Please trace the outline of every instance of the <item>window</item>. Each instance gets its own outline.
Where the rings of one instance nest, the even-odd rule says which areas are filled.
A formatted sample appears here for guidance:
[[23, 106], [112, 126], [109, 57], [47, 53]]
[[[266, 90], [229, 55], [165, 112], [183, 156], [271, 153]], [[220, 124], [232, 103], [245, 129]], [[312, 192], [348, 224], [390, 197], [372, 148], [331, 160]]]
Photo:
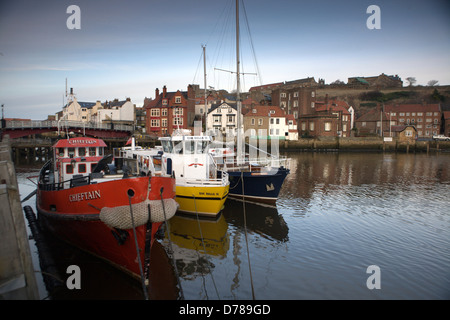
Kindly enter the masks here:
[[314, 131], [315, 127], [315, 126], [314, 122], [310, 122], [309, 125], [310, 131]]
[[57, 153], [60, 157], [64, 157], [64, 148], [58, 148]]
[[183, 118], [179, 117], [175, 117], [177, 118], [174, 118], [173, 124], [176, 125], [183, 125]]
[[66, 167], [66, 173], [69, 174], [73, 174], [73, 166], [71, 164], [67, 164]]
[[161, 118], [161, 126], [163, 127], [167, 127], [168, 126], [168, 122], [167, 118], [163, 118], [162, 120]]
[[366, 126], [366, 122], [362, 122], [361, 126], [362, 124], [362, 127], [364, 127]]
[[301, 130], [304, 131], [306, 130], [306, 124], [307, 123], [303, 122], [301, 124]]
[[298, 97], [298, 92], [294, 92], [294, 96], [293, 94], [294, 98]]
[[81, 147], [79, 148], [78, 149], [78, 156], [82, 157], [86, 155], [86, 148], [82, 147]]
[[276, 129], [276, 135], [279, 135], [279, 129]]
[[405, 113], [399, 113], [400, 116], [405, 116]]
[[230, 122], [234, 122], [234, 115], [230, 115], [227, 117], [228, 119], [229, 124]]
[[93, 172], [93, 171], [97, 165], [97, 163], [91, 163], [91, 172]]
[[331, 122], [325, 122], [325, 125], [324, 130], [327, 131], [331, 131]]
[[315, 91], [312, 91], [311, 93], [311, 97], [315, 97]]
[[417, 121], [418, 122], [422, 122], [422, 118], [418, 118]]
[[160, 126], [160, 122], [159, 119], [151, 119], [151, 127], [158, 127]]
[[96, 154], [96, 147], [89, 147], [89, 156], [95, 156]]
[[272, 117], [270, 120], [270, 124], [274, 124], [274, 119]]
[[194, 149], [195, 147], [194, 142], [196, 141], [190, 140], [186, 141], [184, 141], [185, 146], [184, 147], [184, 153], [187, 154], [193, 154], [195, 149]]
[[422, 112], [418, 112], [417, 115], [418, 116], [423, 116], [423, 113]]
[[181, 104], [181, 98], [182, 97], [179, 96], [175, 97], [175, 103], [179, 104], [180, 102]]
[[155, 108], [151, 109], [151, 116], [154, 117], [159, 117], [160, 115], [160, 109], [156, 109]]
[[98, 150], [98, 155], [101, 156], [103, 155], [103, 150], [104, 148], [103, 147], [99, 147]]
[[286, 98], [286, 93], [281, 93], [280, 96], [280, 98]]
[[84, 163], [80, 163], [78, 166], [78, 173], [86, 173], [86, 164]]
[[276, 124], [280, 124], [280, 119], [278, 117], [276, 120]]
[[315, 102], [311, 102], [311, 108], [314, 108], [315, 106]]
[[258, 121], [258, 125], [261, 125], [259, 126], [263, 125], [263, 119], [259, 118]]
[[161, 116], [167, 116], [168, 114], [168, 112], [166, 108], [163, 108], [161, 111]]
[[183, 108], [174, 108], [173, 111], [173, 115], [183, 115]]
[[251, 120], [251, 125], [255, 125], [255, 120], [253, 117]]
[[427, 111], [426, 116], [432, 116], [432, 112], [428, 112]]
[[163, 99], [162, 104], [163, 105], [167, 105], [168, 104], [168, 100], [167, 99]]
[[75, 155], [75, 148], [68, 148], [68, 153], [70, 158], [73, 158]]
[[294, 100], [293, 103], [293, 107], [298, 107], [298, 100]]
[[438, 124], [438, 119], [434, 119], [434, 124]]

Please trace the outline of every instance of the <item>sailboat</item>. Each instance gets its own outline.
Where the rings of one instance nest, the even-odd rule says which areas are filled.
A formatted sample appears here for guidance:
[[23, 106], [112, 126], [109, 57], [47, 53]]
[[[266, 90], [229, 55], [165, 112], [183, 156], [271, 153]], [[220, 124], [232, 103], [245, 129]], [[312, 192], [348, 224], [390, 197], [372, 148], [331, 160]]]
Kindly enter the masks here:
[[254, 150], [259, 152], [259, 158], [253, 158], [245, 153], [245, 146], [243, 138], [242, 104], [240, 97], [240, 50], [239, 45], [240, 41], [239, 18], [239, 0], [236, 0], [236, 78], [237, 88], [236, 92], [237, 108], [237, 127], [236, 152], [227, 148], [221, 149], [217, 148], [212, 152], [220, 170], [227, 172], [229, 177], [230, 183], [229, 197], [258, 203], [275, 204], [284, 181], [289, 172], [289, 159], [275, 156], [261, 150], [255, 150], [256, 146], [248, 145], [250, 154], [255, 154]]

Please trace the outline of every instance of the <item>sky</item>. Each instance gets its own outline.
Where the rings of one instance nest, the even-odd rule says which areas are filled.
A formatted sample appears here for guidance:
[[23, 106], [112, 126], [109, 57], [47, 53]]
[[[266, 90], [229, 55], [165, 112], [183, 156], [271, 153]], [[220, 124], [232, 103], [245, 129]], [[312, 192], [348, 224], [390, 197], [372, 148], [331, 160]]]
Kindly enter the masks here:
[[[90, 102], [130, 98], [138, 107], [143, 105], [144, 97], [154, 98], [156, 89], [166, 85], [168, 91], [186, 91], [189, 84], [199, 84], [203, 89], [204, 77], [202, 46], [206, 46], [207, 86], [231, 91], [236, 89], [235, 74], [215, 69], [236, 70], [234, 0], [38, 0], [0, 0], [0, 103], [4, 105], [5, 118], [28, 118], [40, 120], [61, 110], [65, 102], [66, 79], [79, 101]], [[400, 76], [406, 85], [406, 77], [415, 77], [418, 85], [425, 85], [431, 80], [437, 80], [439, 85], [450, 85], [450, 0], [409, 1], [389, 0], [326, 0], [313, 1], [291, 0], [246, 0], [240, 8], [241, 52], [242, 78], [242, 91], [248, 91], [252, 86], [312, 77], [324, 79], [327, 84], [339, 79], [346, 83], [349, 77], [378, 75], [382, 73]], [[373, 11], [366, 12], [370, 5], [378, 5], [380, 18], [375, 21]], [[380, 29], [369, 29], [368, 22], [379, 22]], [[75, 4], [80, 10], [79, 16], [67, 8]], [[68, 24], [78, 22], [79, 29], [68, 28]]]

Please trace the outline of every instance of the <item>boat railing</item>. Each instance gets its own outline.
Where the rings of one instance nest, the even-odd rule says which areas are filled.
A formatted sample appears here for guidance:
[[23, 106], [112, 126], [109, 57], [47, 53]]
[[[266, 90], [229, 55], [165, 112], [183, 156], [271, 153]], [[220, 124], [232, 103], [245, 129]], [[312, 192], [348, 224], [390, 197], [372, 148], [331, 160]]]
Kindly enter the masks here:
[[222, 160], [218, 161], [215, 159], [219, 169], [223, 169], [229, 171], [238, 171], [243, 169], [252, 171], [254, 169], [259, 169], [263, 167], [267, 167], [276, 168], [283, 167], [290, 170], [290, 158], [284, 157], [271, 157], [263, 158], [265, 157], [253, 158], [246, 158], [240, 161], [233, 157], [225, 157], [221, 158]]
[[205, 179], [185, 178], [176, 178], [182, 180], [183, 180], [184, 183], [188, 184], [205, 186], [209, 186], [213, 185], [222, 186], [226, 185], [228, 182], [228, 173], [223, 171], [218, 171], [219, 174], [220, 172], [220, 177], [216, 178]]

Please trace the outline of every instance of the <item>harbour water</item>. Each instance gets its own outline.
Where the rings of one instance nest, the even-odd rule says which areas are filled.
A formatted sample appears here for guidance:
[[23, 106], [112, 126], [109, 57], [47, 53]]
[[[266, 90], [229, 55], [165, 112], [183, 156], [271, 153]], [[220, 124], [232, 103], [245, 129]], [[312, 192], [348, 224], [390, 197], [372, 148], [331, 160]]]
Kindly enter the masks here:
[[[249, 299], [287, 300], [298, 299], [450, 299], [450, 154], [358, 153], [288, 153], [291, 159], [291, 174], [287, 177], [275, 209], [228, 199], [220, 218], [213, 220], [198, 220], [194, 217], [174, 216], [158, 246], [159, 257], [152, 261], [155, 270], [163, 270], [167, 276], [151, 283], [154, 298], [183, 297], [188, 300], [218, 299], [222, 300]], [[48, 293], [41, 280], [41, 297], [75, 299], [142, 299], [139, 283], [99, 260], [52, 239], [51, 245], [63, 282], [69, 275], [65, 272], [68, 265], [79, 265], [81, 272], [81, 290], [62, 290], [56, 293]], [[22, 199], [36, 187], [27, 177], [36, 175], [38, 169], [23, 169], [17, 164], [19, 185]], [[37, 250], [30, 239], [37, 271], [39, 267]], [[35, 207], [35, 197], [23, 203]], [[176, 289], [177, 278], [178, 274], [182, 292]], [[378, 272], [371, 271], [370, 266], [378, 266]], [[176, 262], [176, 270], [171, 263], [172, 255]], [[375, 281], [380, 288], [369, 288]]]

